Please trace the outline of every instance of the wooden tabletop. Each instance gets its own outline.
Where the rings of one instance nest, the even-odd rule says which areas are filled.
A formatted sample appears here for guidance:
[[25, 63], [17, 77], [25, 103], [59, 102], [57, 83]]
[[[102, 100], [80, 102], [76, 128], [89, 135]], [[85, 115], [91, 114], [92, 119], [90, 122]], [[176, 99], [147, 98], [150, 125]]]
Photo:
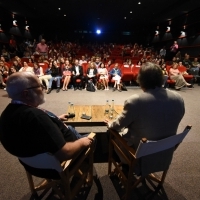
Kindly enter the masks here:
[[[65, 123], [69, 125], [76, 126], [104, 126], [106, 125], [104, 122], [105, 119], [108, 119], [113, 120], [111, 119], [116, 119], [118, 115], [122, 112], [123, 108], [123, 106], [119, 105], [115, 105], [114, 108], [113, 115], [111, 112], [107, 113], [105, 113], [105, 106], [103, 105], [74, 105], [75, 118], [69, 118]], [[84, 119], [81, 118], [82, 114], [84, 114], [88, 116], [92, 116], [90, 120]], [[67, 112], [68, 114], [68, 111]]]

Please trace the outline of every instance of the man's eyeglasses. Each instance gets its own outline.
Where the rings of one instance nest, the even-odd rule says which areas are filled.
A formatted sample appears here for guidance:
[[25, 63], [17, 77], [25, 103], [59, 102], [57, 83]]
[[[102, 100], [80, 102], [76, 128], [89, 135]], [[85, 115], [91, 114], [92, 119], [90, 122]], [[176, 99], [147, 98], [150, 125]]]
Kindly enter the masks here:
[[40, 85], [26, 88], [26, 90], [31, 89], [33, 89], [41, 87], [42, 88], [42, 92], [45, 88], [42, 84]]

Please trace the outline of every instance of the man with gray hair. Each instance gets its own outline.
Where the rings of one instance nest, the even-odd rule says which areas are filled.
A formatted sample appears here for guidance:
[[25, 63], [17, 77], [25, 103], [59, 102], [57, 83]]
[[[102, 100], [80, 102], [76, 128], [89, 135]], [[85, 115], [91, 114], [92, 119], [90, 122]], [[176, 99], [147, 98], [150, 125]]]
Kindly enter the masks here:
[[[58, 117], [52, 113], [37, 107], [41, 104], [45, 102], [43, 90], [43, 87], [36, 76], [28, 72], [16, 72], [8, 78], [6, 87], [9, 97], [12, 99], [10, 104], [4, 110], [0, 118], [0, 141], [7, 151], [18, 157], [30, 157], [47, 152], [52, 154], [60, 161], [71, 159], [82, 149], [90, 145], [93, 140], [87, 137], [82, 137], [70, 126], [66, 126], [61, 120], [67, 120], [68, 116], [64, 114]], [[59, 177], [57, 173], [51, 170], [40, 171], [42, 169], [36, 169], [22, 163], [26, 169], [28, 171], [37, 176], [47, 178], [57, 178]]]

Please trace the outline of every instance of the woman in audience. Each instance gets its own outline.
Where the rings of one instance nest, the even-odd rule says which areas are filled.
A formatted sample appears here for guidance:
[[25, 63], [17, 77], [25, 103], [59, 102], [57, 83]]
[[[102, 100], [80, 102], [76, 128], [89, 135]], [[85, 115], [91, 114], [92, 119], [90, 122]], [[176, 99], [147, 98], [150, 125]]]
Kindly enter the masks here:
[[24, 62], [24, 66], [20, 68], [22, 69], [18, 70], [21, 72], [28, 72], [35, 73], [33, 71], [33, 67], [28, 66], [27, 62]]
[[166, 68], [166, 64], [164, 62], [161, 66], [161, 69], [163, 73], [164, 78], [163, 79], [163, 87], [167, 88], [165, 87], [167, 87], [167, 82], [168, 76], [169, 78], [168, 72]]
[[40, 77], [44, 75], [43, 70], [43, 68], [39, 66], [37, 62], [34, 62], [34, 65], [33, 70], [34, 74], [38, 77]]
[[4, 88], [6, 85], [4, 81], [8, 78], [9, 71], [8, 68], [1, 59], [0, 62], [0, 83]]
[[56, 92], [57, 94], [60, 90], [60, 80], [62, 79], [60, 66], [58, 64], [55, 60], [52, 62], [51, 73], [52, 78], [50, 79], [48, 89], [47, 94], [51, 93], [52, 89], [52, 82], [55, 81], [57, 82], [57, 88]]
[[11, 68], [10, 66], [9, 72], [9, 76], [14, 73], [17, 72], [14, 66], [12, 66]]
[[88, 80], [92, 79], [90, 80], [92, 80], [94, 85], [95, 85], [95, 89], [96, 88], [97, 76], [97, 69], [94, 63], [95, 62], [91, 62], [89, 65], [88, 70], [87, 68], [86, 79], [86, 84], [85, 89], [87, 86]]
[[176, 90], [180, 90], [181, 88], [185, 86], [190, 87], [192, 87], [192, 85], [186, 82], [183, 76], [179, 70], [178, 69], [178, 63], [173, 63], [173, 64], [169, 71], [169, 75], [172, 80], [175, 80], [175, 88]]
[[112, 80], [116, 81], [114, 83], [113, 92], [117, 89], [120, 93], [121, 91], [120, 85], [121, 77], [121, 71], [118, 67], [118, 63], [116, 63], [114, 68], [110, 71], [111, 77], [112, 75]]
[[105, 67], [104, 63], [101, 63], [100, 67], [98, 69], [99, 78], [103, 84], [105, 89], [105, 90], [109, 90], [108, 83], [108, 72], [106, 68]]
[[64, 80], [62, 89], [63, 91], [67, 91], [68, 89], [68, 85], [71, 79], [72, 71], [71, 66], [68, 60], [67, 61], [66, 59], [65, 64], [63, 68], [63, 80]]
[[14, 57], [15, 59], [22, 68], [23, 65], [21, 61], [21, 58], [20, 58], [17, 56]]

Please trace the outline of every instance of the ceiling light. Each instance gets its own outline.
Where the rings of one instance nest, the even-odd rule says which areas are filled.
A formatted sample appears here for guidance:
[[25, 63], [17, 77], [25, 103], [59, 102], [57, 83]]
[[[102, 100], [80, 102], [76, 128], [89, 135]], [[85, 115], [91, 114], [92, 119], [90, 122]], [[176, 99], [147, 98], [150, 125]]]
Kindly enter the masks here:
[[170, 32], [170, 28], [171, 29], [168, 25], [166, 32]]
[[66, 17], [66, 14], [64, 14], [64, 17]]
[[58, 8], [58, 10], [61, 10], [61, 8]]
[[141, 2], [138, 2], [138, 4], [141, 4]]
[[25, 30], [28, 31], [29, 31], [29, 26], [25, 26]]
[[13, 20], [13, 26], [17, 26], [17, 20]]
[[129, 12], [132, 13], [132, 11]]
[[181, 36], [180, 34], [179, 38], [185, 37], [186, 36], [186, 32], [185, 31], [181, 31]]
[[126, 17], [123, 18], [126, 19]]
[[157, 36], [159, 35], [159, 31], [157, 29], [155, 32], [156, 37]]

